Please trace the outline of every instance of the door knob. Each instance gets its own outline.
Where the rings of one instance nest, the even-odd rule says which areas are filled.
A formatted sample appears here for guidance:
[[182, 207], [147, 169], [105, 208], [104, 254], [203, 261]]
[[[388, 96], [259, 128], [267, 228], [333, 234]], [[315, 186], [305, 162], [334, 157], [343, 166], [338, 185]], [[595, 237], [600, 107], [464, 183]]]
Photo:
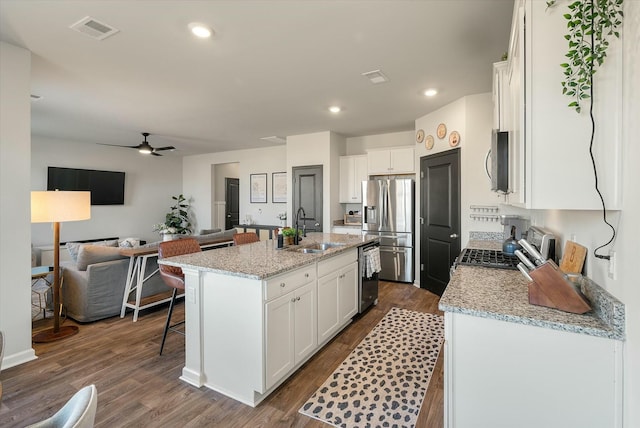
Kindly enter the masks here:
[[450, 238], [454, 239], [458, 238], [458, 234], [454, 233], [450, 235]]

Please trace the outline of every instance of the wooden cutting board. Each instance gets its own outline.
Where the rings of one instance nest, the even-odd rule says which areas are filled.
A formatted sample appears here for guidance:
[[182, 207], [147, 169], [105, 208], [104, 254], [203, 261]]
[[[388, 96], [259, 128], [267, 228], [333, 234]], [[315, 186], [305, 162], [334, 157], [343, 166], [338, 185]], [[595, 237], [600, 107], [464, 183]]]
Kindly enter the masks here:
[[581, 274], [584, 262], [587, 252], [587, 248], [581, 245], [571, 241], [567, 241], [564, 249], [563, 256], [561, 261], [560, 268], [564, 273], [574, 273]]

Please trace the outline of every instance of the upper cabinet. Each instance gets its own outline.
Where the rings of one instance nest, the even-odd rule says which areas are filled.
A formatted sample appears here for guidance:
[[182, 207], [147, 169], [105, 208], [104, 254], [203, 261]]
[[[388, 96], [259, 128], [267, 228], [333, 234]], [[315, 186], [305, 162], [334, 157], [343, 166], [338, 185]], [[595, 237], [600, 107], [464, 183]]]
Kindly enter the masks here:
[[361, 182], [368, 180], [367, 167], [367, 155], [358, 155], [354, 156], [340, 156], [340, 186], [339, 203], [362, 203], [362, 187]]
[[493, 81], [492, 98], [494, 107], [493, 122], [493, 129], [500, 131], [508, 131], [509, 116], [510, 112], [509, 99], [509, 88], [507, 76], [507, 60], [493, 64]]
[[385, 175], [415, 173], [415, 153], [413, 147], [403, 147], [401, 148], [379, 149], [368, 151], [368, 169], [369, 175]]
[[[559, 65], [567, 61], [565, 55], [568, 50], [566, 20], [562, 15], [567, 12], [564, 3], [548, 9], [545, 2], [534, 0], [516, 0], [515, 4], [506, 74], [501, 76], [507, 80], [508, 94], [506, 98], [499, 95], [495, 99], [499, 100], [497, 122], [501, 128], [503, 119], [509, 133], [510, 185], [509, 203], [532, 209], [562, 209], [593, 210], [603, 208], [595, 189], [595, 179], [589, 149], [592, 129], [588, 103], [584, 104], [580, 115], [567, 105], [573, 100], [562, 94], [563, 68]], [[597, 168], [597, 180], [608, 209], [621, 209], [621, 140], [622, 40], [612, 38], [605, 62], [594, 76], [594, 113], [596, 131], [593, 143], [593, 154]], [[507, 104], [507, 115], [503, 114], [502, 101]]]

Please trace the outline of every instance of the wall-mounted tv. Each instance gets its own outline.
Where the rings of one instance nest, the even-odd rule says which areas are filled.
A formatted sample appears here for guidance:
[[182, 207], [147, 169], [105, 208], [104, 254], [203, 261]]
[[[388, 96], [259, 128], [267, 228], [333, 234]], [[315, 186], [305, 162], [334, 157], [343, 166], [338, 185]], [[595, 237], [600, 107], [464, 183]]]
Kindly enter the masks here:
[[48, 167], [47, 190], [76, 191], [91, 191], [91, 205], [124, 205], [125, 172], [91, 170], [70, 168], [52, 167]]

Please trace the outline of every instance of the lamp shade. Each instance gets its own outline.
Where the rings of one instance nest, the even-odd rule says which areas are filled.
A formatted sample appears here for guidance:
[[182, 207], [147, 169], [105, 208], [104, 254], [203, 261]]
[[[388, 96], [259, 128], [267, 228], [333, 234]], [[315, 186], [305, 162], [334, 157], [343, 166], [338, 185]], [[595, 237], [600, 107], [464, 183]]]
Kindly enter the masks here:
[[60, 222], [86, 220], [91, 218], [90, 191], [31, 191], [31, 223], [54, 222]]

